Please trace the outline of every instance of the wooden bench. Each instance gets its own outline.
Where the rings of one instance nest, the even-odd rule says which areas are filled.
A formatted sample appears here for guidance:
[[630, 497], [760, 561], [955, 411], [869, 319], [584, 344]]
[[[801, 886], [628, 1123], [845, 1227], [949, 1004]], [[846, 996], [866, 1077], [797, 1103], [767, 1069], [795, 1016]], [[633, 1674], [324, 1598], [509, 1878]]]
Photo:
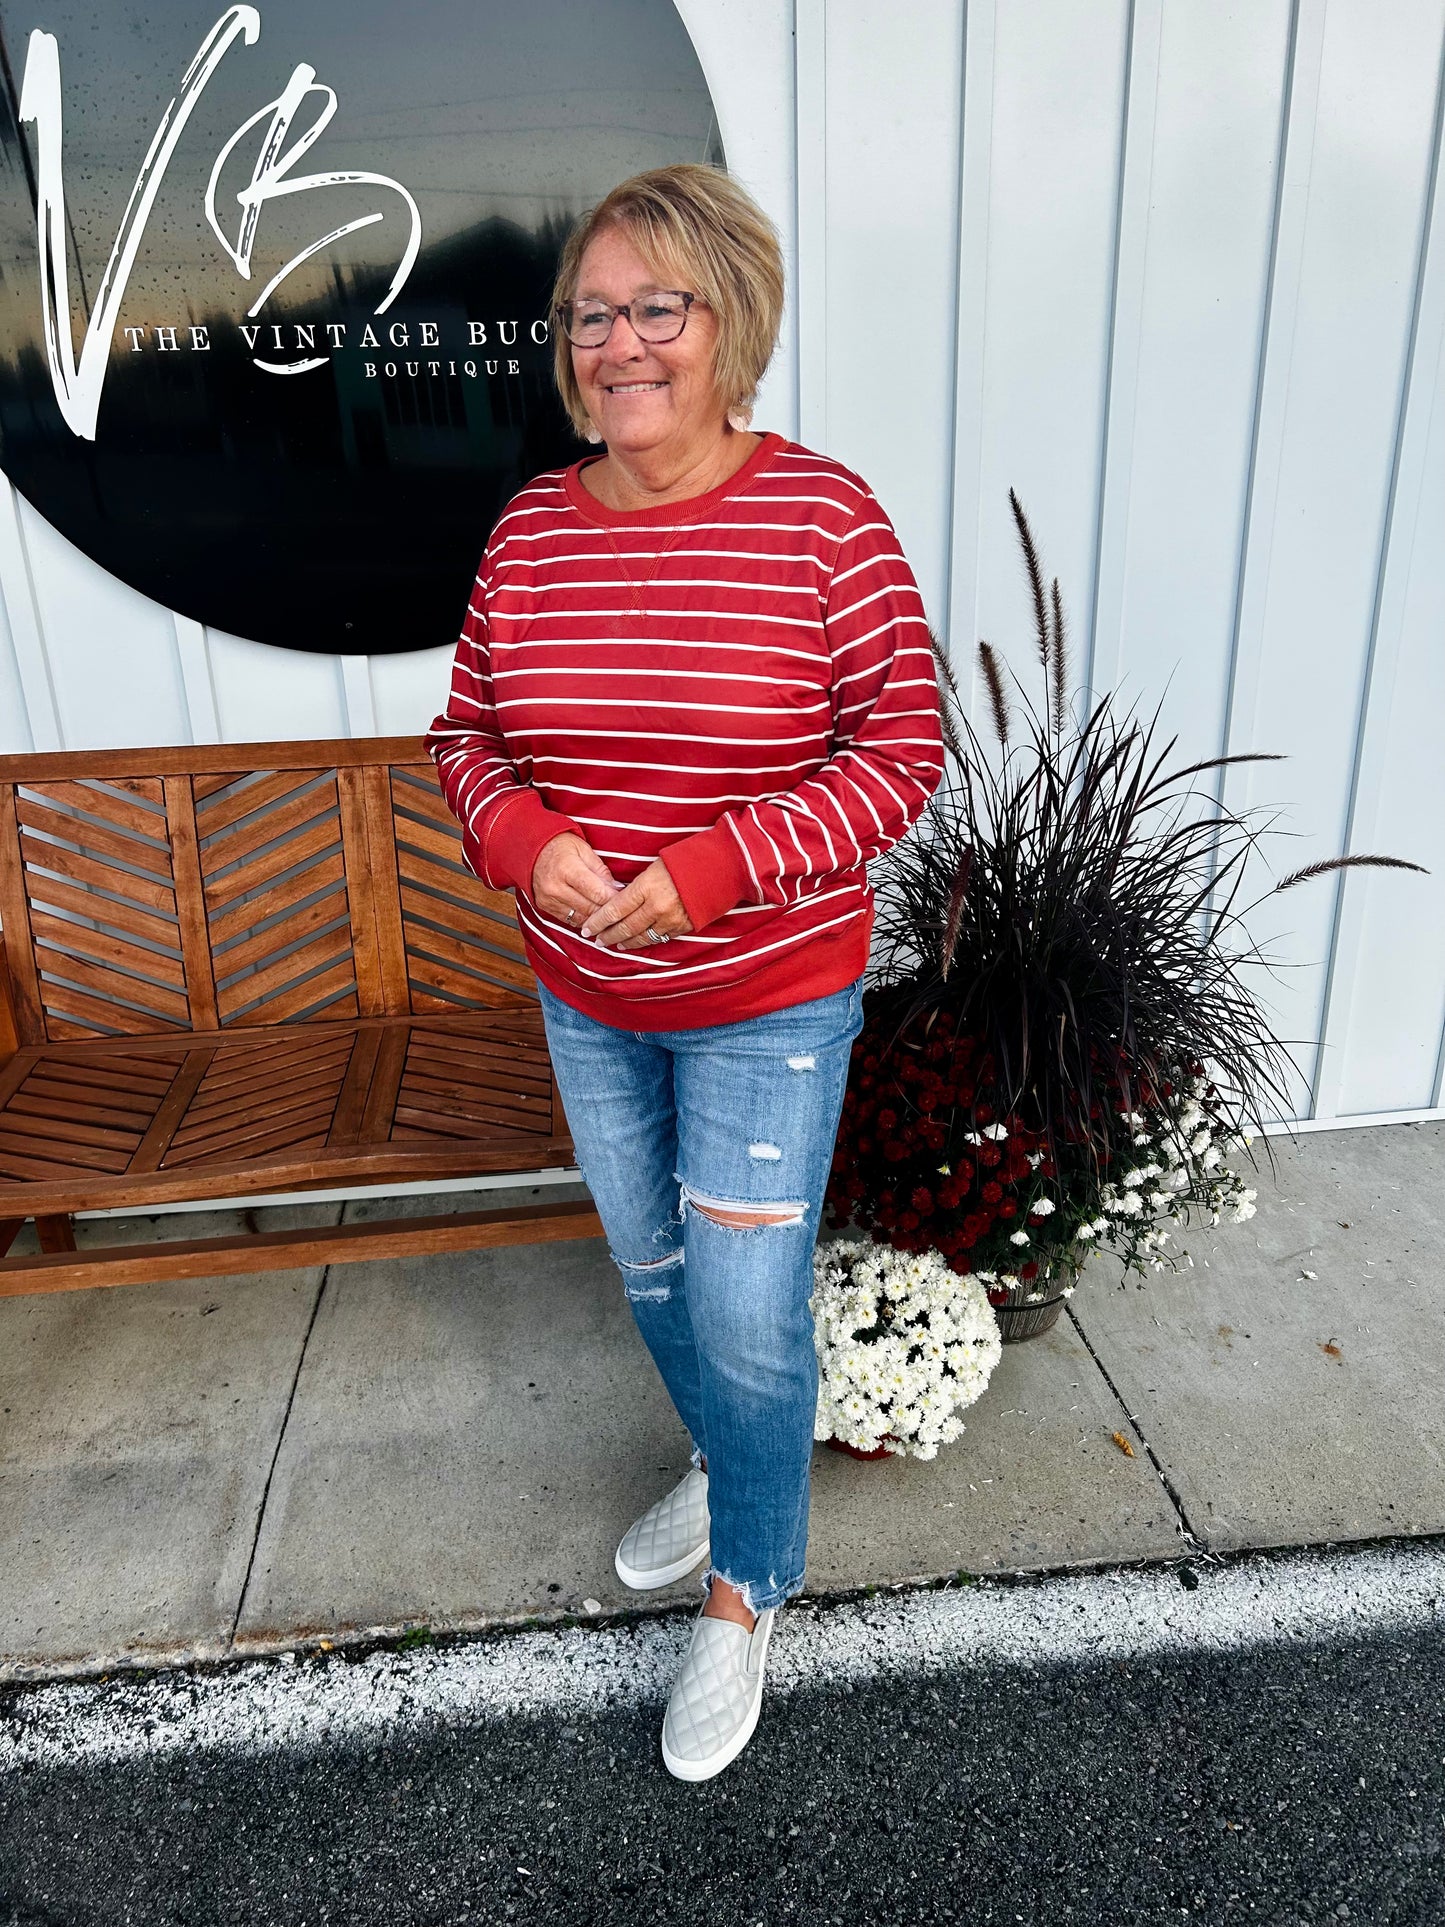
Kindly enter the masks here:
[[[572, 1164], [572, 1152], [511, 897], [484, 889], [461, 862], [460, 838], [419, 738], [405, 738], [0, 757], [0, 1295], [599, 1235], [591, 1205], [567, 1204], [76, 1251], [72, 1214], [83, 1211], [524, 1172]], [[36, 1220], [41, 1255], [6, 1256], [27, 1219]]]

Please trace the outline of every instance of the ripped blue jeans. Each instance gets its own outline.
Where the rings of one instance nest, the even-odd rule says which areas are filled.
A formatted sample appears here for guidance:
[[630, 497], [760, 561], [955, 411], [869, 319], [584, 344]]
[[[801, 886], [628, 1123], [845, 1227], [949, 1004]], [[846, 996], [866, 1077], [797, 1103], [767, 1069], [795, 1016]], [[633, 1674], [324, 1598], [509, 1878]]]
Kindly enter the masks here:
[[778, 1606], [802, 1588], [818, 1373], [811, 1314], [812, 1256], [840, 1114], [851, 1048], [861, 1021], [861, 979], [838, 993], [733, 1023], [664, 1032], [633, 1032], [594, 1021], [539, 987], [550, 1052], [581, 1168], [596, 1204], [637, 1325], [710, 1479], [711, 1555], [704, 1586], [716, 1575], [737, 1586], [751, 1611]]

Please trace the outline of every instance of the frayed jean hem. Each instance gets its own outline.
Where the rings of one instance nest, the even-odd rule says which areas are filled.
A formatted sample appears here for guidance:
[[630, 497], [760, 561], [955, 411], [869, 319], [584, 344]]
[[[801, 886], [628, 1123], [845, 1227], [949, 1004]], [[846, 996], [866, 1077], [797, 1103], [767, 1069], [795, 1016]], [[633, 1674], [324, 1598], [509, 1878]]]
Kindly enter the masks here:
[[746, 1609], [756, 1615], [764, 1611], [778, 1609], [802, 1591], [805, 1582], [803, 1574], [785, 1583], [776, 1581], [771, 1574], [767, 1583], [754, 1585], [744, 1581], [738, 1581], [713, 1566], [707, 1566], [700, 1581], [705, 1598], [710, 1595], [712, 1581], [716, 1578], [734, 1587]]

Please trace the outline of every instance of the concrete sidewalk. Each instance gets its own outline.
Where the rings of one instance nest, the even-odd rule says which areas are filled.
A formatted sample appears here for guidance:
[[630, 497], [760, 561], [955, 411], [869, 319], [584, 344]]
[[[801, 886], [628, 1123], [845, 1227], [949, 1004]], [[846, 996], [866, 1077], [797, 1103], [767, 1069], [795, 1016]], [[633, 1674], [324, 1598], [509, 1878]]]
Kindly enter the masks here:
[[[633, 1327], [604, 1247], [586, 1243], [0, 1301], [0, 1679], [217, 1656], [418, 1626], [457, 1630], [521, 1618], [696, 1602], [697, 1580], [645, 1599], [620, 1587], [610, 1561], [619, 1534], [685, 1467], [685, 1441]], [[1097, 1259], [1051, 1334], [1007, 1349], [962, 1438], [930, 1464], [816, 1453], [808, 1586], [816, 1594], [966, 1571], [1020, 1571], [1173, 1558], [1185, 1553], [1445, 1532], [1445, 1298], [1436, 1281], [1445, 1210], [1445, 1125], [1424, 1123], [1274, 1141], [1278, 1181], [1262, 1171], [1257, 1219], [1189, 1238], [1196, 1269], [1118, 1288], [1118, 1263]], [[234, 1229], [242, 1213], [125, 1220], [136, 1239]], [[310, 1205], [246, 1214], [258, 1227], [336, 1220], [341, 1206]], [[348, 1218], [397, 1213], [392, 1199], [345, 1207]], [[488, 1193], [499, 1204], [543, 1193]], [[449, 1200], [409, 1201], [428, 1214]]]

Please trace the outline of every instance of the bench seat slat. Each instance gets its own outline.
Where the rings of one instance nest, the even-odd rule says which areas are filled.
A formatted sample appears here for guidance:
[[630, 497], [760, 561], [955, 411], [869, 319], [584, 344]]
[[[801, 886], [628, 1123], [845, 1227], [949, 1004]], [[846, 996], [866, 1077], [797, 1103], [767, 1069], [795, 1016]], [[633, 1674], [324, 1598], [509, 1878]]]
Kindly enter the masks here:
[[453, 1079], [447, 1080], [419, 1075], [409, 1068], [402, 1085], [398, 1102], [442, 1111], [454, 1111], [460, 1117], [473, 1116], [490, 1117], [497, 1113], [513, 1116], [525, 1128], [539, 1119], [550, 1120], [552, 1095], [500, 1090]]
[[244, 1117], [233, 1121], [228, 1128], [195, 1141], [173, 1142], [165, 1162], [168, 1169], [179, 1163], [221, 1159], [236, 1163], [253, 1158], [270, 1149], [284, 1148], [302, 1138], [314, 1135], [319, 1125], [323, 1139], [334, 1109], [336, 1094], [331, 1091], [300, 1106], [288, 1106], [279, 1114], [286, 1121], [278, 1122], [276, 1116]]
[[107, 1122], [123, 1122], [132, 1117], [149, 1117], [160, 1091], [139, 1092], [110, 1084], [70, 1079], [62, 1076], [58, 1068], [46, 1061], [28, 1076], [20, 1089], [24, 1094], [72, 1108], [82, 1108], [86, 1114]]
[[339, 1074], [351, 1053], [344, 1045], [339, 1049], [294, 1060], [282, 1066], [265, 1066], [254, 1068], [243, 1078], [220, 1085], [209, 1079], [188, 1113], [188, 1124], [213, 1115], [228, 1115], [257, 1096], [303, 1090], [334, 1070]]
[[118, 1176], [129, 1164], [129, 1153], [114, 1153], [94, 1147], [84, 1155], [79, 1147], [69, 1147], [49, 1139], [36, 1140], [28, 1134], [22, 1135], [0, 1128], [0, 1170], [27, 1176], [77, 1175], [69, 1167], [78, 1166], [85, 1170], [107, 1171]]
[[236, 1111], [217, 1113], [196, 1120], [188, 1115], [172, 1139], [172, 1154], [196, 1151], [202, 1144], [223, 1147], [244, 1141], [247, 1134], [260, 1135], [268, 1128], [275, 1129], [281, 1119], [326, 1114], [328, 1128], [339, 1091], [339, 1078], [334, 1089], [310, 1089], [310, 1095], [290, 1090], [271, 1096], [257, 1096]]
[[[124, 1126], [101, 1121], [94, 1107], [87, 1105], [79, 1115], [75, 1109], [35, 1096], [22, 1089], [13, 1096], [5, 1110], [13, 1128], [21, 1117], [34, 1117], [36, 1135], [63, 1138], [133, 1151], [148, 1119], [133, 1114], [126, 1116]], [[126, 1115], [112, 1112], [111, 1117]]]
[[462, 1052], [448, 1053], [419, 1046], [413, 1038], [408, 1058], [408, 1070], [413, 1074], [447, 1079], [454, 1077], [461, 1066], [481, 1071], [494, 1066], [500, 1072], [503, 1086], [550, 1098], [551, 1094], [551, 1079], [546, 1063], [535, 1066], [518, 1050], [509, 1063], [506, 1059], [478, 1059]]

